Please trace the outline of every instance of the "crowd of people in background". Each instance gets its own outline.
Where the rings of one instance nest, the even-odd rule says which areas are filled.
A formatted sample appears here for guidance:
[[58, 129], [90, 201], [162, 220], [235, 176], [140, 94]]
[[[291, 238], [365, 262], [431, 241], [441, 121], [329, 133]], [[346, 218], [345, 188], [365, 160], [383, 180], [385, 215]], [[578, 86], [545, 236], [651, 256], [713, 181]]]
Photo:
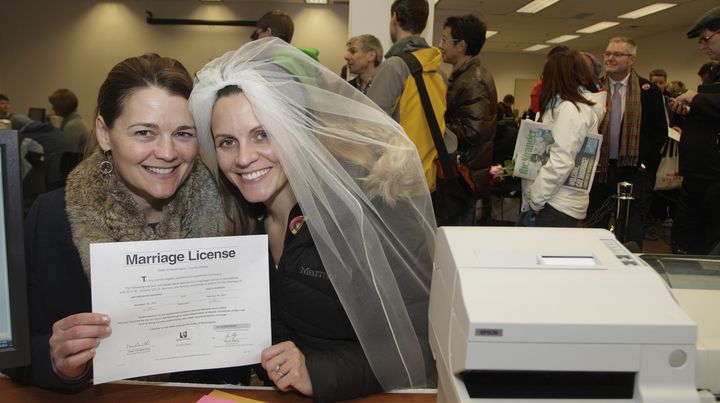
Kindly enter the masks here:
[[[151, 53], [118, 62], [100, 88], [92, 131], [77, 114], [78, 98], [69, 89], [58, 89], [48, 97], [54, 113], [62, 119], [57, 126], [12, 112], [9, 97], [0, 93], [0, 116], [19, 132], [24, 154], [42, 153], [47, 171], [44, 190], [55, 190], [39, 197], [28, 215], [27, 247], [34, 364], [10, 372], [14, 377], [45, 387], [75, 389], [87, 383], [95, 347], [111, 333], [109, 316], [91, 311], [88, 246], [92, 242], [164, 239], [241, 234], [268, 234], [274, 338], [254, 370], [265, 383], [313, 397], [317, 401], [348, 399], [393, 388], [434, 386], [435, 374], [427, 339], [427, 309], [435, 231], [439, 225], [479, 225], [489, 222], [494, 166], [511, 156], [519, 122], [514, 97], [528, 96], [532, 103], [525, 116], [552, 126], [553, 141], [537, 178], [518, 184], [522, 213], [516, 225], [565, 227], [608, 226], [612, 216], [608, 207], [620, 181], [632, 182], [634, 195], [626, 239], [641, 249], [650, 217], [672, 224], [672, 248], [675, 253], [709, 254], [720, 244], [720, 66], [720, 6], [705, 13], [688, 32], [712, 61], [699, 69], [700, 87], [673, 80], [663, 68], [650, 71], [647, 79], [634, 68], [639, 56], [636, 41], [627, 37], [611, 37], [601, 57], [561, 45], [550, 50], [539, 79], [530, 94], [506, 94], [499, 103], [493, 76], [481, 63], [487, 25], [473, 14], [447, 17], [437, 48], [420, 36], [428, 23], [428, 0], [394, 0], [389, 10], [392, 45], [384, 54], [379, 40], [369, 33], [348, 39], [345, 59], [352, 78], [349, 83], [317, 62], [318, 49], [291, 47], [294, 25], [288, 13], [275, 9], [260, 18], [249, 43], [208, 63], [193, 80], [179, 61]], [[448, 175], [436, 162], [447, 151], [458, 169], [467, 168], [472, 200], [449, 215], [436, 209]], [[589, 192], [563, 187], [588, 132], [604, 136], [595, 179]], [[672, 192], [653, 192], [653, 184], [670, 128], [679, 134], [681, 188]], [[248, 383], [251, 367], [164, 375], [165, 380]], [[448, 78], [440, 71], [441, 61], [453, 66]], [[390, 300], [396, 311], [376, 316]], [[313, 278], [304, 278], [299, 266], [313, 268]], [[70, 154], [85, 154], [84, 161], [68, 162]], [[433, 128], [439, 128], [443, 141], [432, 138]]]

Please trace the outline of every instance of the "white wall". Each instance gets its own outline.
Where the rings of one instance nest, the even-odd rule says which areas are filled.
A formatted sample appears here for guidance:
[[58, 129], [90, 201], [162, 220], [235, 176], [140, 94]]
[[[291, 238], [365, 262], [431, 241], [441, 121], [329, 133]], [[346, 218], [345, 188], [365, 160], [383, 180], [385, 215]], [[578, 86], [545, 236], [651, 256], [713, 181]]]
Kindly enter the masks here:
[[[545, 54], [526, 53], [522, 54], [510, 53], [487, 53], [480, 51], [480, 58], [483, 65], [492, 75], [494, 79], [499, 102], [507, 94], [513, 94], [515, 97], [514, 109], [518, 109], [521, 112], [529, 107], [530, 102], [529, 91], [525, 94], [516, 93], [515, 84], [516, 79], [536, 80], [541, 75], [545, 60]], [[449, 77], [452, 70], [452, 66], [448, 64], [443, 64], [441, 68]]]
[[313, 6], [267, 2], [210, 4], [197, 2], [166, 0], [136, 0], [114, 1], [77, 0], [67, 1], [45, 0], [24, 0], [20, 1], [3, 1], [0, 23], [3, 38], [0, 42], [0, 91], [10, 97], [13, 111], [26, 114], [29, 107], [44, 107], [50, 109], [48, 95], [58, 88], [67, 87], [77, 94], [80, 100], [79, 111], [87, 123], [92, 123], [98, 88], [113, 65], [125, 58], [149, 52], [154, 52], [179, 59], [192, 74], [210, 60], [249, 41], [252, 27], [166, 25], [150, 25], [145, 22], [145, 10], [152, 11], [155, 18], [184, 18], [218, 20], [256, 20], [266, 12], [281, 7], [292, 16], [296, 26], [293, 45], [319, 48], [320, 61], [337, 73], [344, 62], [343, 57], [347, 35], [347, 5]]
[[[389, 31], [391, 0], [349, 0], [349, 18], [348, 27], [349, 37], [370, 33], [377, 37], [381, 43], [385, 52], [393, 45], [390, 36]], [[426, 39], [428, 43], [433, 43], [433, 39], [434, 31], [430, 25], [423, 31], [422, 36]], [[428, 21], [434, 21], [435, 12], [434, 7], [430, 7], [429, 12]]]
[[[695, 89], [700, 82], [697, 72], [702, 65], [710, 60], [699, 48], [696, 39], [686, 39], [687, 26], [673, 30], [645, 37], [633, 38], [638, 46], [637, 61], [634, 67], [639, 75], [647, 78], [650, 71], [657, 68], [665, 69], [668, 73], [668, 81], [681, 80], [691, 89]], [[591, 51], [601, 61], [605, 47]], [[572, 42], [569, 42], [570, 47]]]
[[481, 53], [481, 57], [484, 64], [493, 76], [495, 81], [499, 101], [507, 94], [514, 94], [516, 98], [514, 108], [520, 111], [527, 110], [530, 103], [530, 98], [529, 93], [525, 94], [515, 94], [515, 79], [525, 79], [536, 80], [541, 75], [545, 60], [545, 54], [533, 54]]
[[[268, 2], [210, 4], [191, 1], [161, 0], [135, 0], [113, 1], [78, 0], [67, 1], [45, 0], [25, 0], [21, 1], [4, 1], [0, 16], [3, 38], [0, 43], [0, 91], [10, 96], [14, 111], [26, 114], [28, 107], [50, 107], [46, 97], [57, 88], [66, 87], [76, 92], [80, 100], [80, 112], [87, 122], [91, 123], [98, 88], [111, 67], [120, 60], [147, 52], [155, 52], [180, 59], [192, 74], [209, 60], [248, 41], [253, 28], [245, 27], [148, 25], [145, 21], [145, 11], [149, 10], [158, 18], [187, 18], [225, 20], [255, 20], [270, 9], [281, 8], [292, 14], [296, 27], [293, 44], [302, 47], [317, 47], [320, 51], [320, 61], [333, 71], [339, 72], [342, 65], [348, 31], [348, 5], [316, 6]], [[697, 70], [708, 58], [698, 50], [696, 41], [685, 39], [684, 28], [643, 38], [635, 38], [639, 45], [638, 71], [645, 76], [651, 69], [662, 67], [669, 72], [670, 80], [680, 79], [692, 88], [698, 84]], [[545, 54], [480, 53], [483, 63], [494, 76], [499, 97], [514, 92], [515, 78], [533, 79], [539, 76], [545, 59]], [[525, 101], [520, 94], [516, 94], [516, 107], [521, 109]], [[387, 18], [390, 0], [387, 9], [376, 11]], [[603, 48], [591, 50], [597, 56], [601, 55]], [[434, 26], [432, 31], [438, 32], [442, 27]]]

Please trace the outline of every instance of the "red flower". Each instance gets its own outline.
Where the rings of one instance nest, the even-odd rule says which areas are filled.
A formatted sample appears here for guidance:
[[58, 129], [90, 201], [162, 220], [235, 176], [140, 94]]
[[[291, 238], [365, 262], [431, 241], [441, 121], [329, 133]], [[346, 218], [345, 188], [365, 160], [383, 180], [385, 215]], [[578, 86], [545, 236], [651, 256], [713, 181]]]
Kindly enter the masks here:
[[293, 235], [297, 234], [301, 228], [303, 224], [305, 219], [303, 215], [301, 215], [292, 219], [288, 225], [289, 229]]
[[503, 180], [503, 169], [502, 165], [496, 164], [491, 166], [489, 170], [490, 180], [490, 185], [493, 186], [497, 185], [497, 184]]

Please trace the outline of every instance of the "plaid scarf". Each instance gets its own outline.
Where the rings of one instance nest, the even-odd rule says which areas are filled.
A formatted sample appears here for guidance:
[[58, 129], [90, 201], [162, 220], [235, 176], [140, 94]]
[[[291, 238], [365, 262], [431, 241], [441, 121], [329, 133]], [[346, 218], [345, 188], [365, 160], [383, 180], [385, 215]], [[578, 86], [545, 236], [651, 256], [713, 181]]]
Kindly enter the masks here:
[[[642, 111], [641, 105], [639, 79], [633, 68], [630, 74], [627, 85], [625, 108], [622, 122], [618, 155], [618, 167], [636, 166], [638, 161], [640, 134], [641, 115]], [[599, 127], [599, 133], [605, 136], [602, 143], [600, 158], [598, 164], [596, 177], [604, 182], [609, 159], [610, 143], [608, 128], [609, 120], [611, 113], [611, 101], [612, 93], [607, 96], [607, 111]], [[610, 89], [611, 83], [608, 77], [605, 77], [605, 88]]]

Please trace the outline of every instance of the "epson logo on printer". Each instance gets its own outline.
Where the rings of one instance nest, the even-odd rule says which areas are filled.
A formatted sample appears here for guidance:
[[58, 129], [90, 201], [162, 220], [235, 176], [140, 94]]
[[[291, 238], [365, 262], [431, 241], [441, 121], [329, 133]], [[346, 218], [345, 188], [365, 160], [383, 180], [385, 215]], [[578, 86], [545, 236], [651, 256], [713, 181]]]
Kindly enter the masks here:
[[487, 336], [502, 337], [503, 335], [503, 329], [488, 329], [478, 328], [480, 329], [475, 329], [475, 336]]

